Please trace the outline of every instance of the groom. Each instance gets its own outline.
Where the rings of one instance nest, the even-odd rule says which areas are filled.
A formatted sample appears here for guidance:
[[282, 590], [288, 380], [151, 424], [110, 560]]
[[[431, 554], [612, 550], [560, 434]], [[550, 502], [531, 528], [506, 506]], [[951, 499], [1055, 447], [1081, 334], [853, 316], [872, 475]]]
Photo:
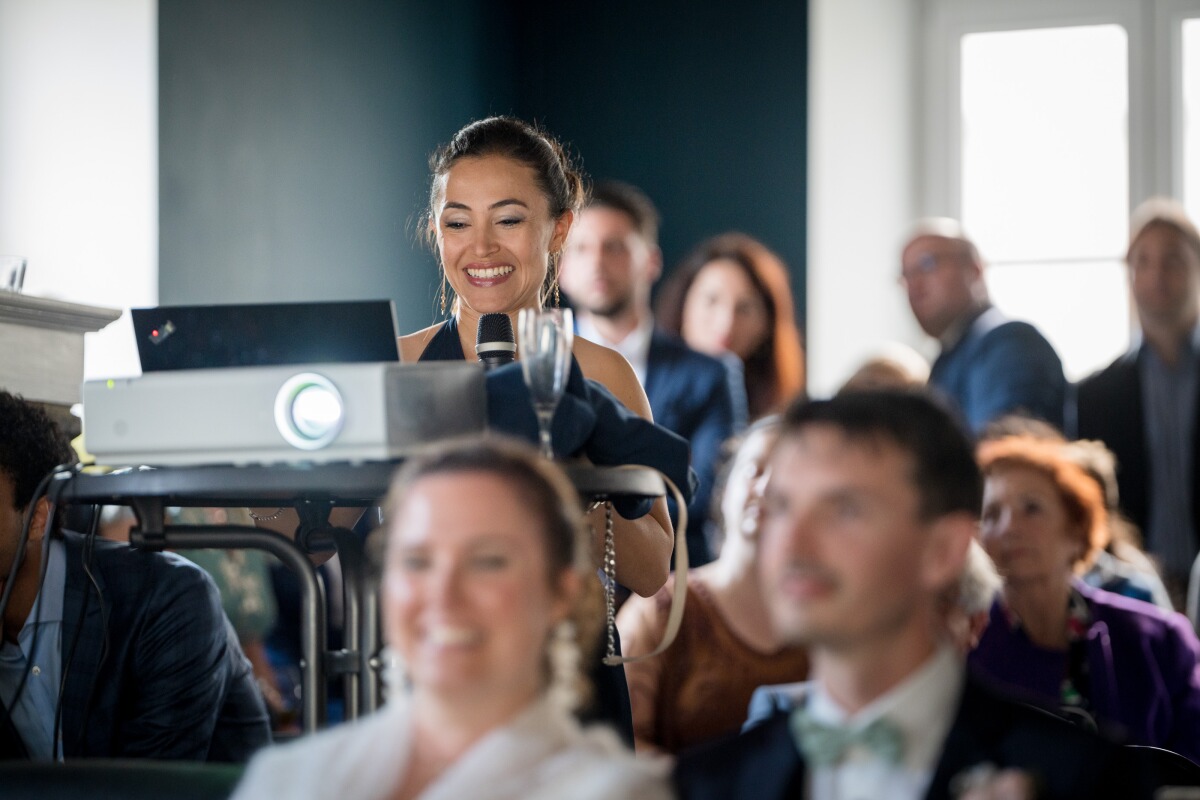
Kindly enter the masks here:
[[1141, 792], [1119, 782], [1116, 746], [1036, 709], [1010, 701], [977, 684], [965, 672], [963, 661], [939, 636], [938, 597], [961, 573], [979, 515], [982, 483], [970, 443], [948, 414], [922, 395], [896, 392], [847, 394], [831, 400], [799, 403], [788, 409], [771, 462], [763, 534], [762, 583], [773, 624], [789, 642], [810, 646], [813, 679], [800, 690], [795, 711], [778, 713], [737, 737], [684, 756], [676, 769], [676, 785], [683, 798], [893, 798], [898, 800], [963, 796], [980, 785], [1016, 785], [1025, 797], [1137, 797]]

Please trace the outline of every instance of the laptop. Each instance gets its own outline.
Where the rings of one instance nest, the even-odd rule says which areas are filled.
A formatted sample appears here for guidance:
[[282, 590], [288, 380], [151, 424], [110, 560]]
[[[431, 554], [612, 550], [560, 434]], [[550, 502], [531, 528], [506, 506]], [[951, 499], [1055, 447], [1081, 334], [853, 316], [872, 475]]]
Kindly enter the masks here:
[[267, 366], [318, 363], [353, 363], [399, 361], [395, 312], [392, 300], [177, 306], [131, 309], [131, 316], [143, 373], [245, 366]]

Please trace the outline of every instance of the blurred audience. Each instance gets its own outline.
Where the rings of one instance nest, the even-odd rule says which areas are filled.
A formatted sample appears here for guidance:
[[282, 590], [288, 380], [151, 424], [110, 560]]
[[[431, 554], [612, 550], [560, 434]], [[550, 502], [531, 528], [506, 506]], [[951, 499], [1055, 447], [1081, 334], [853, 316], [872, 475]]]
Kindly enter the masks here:
[[[723, 541], [717, 561], [687, 573], [687, 601], [679, 634], [670, 648], [657, 657], [627, 665], [637, 750], [675, 752], [739, 729], [750, 697], [758, 685], [802, 680], [808, 674], [805, 648], [783, 644], [769, 625], [759, 583], [760, 529], [762, 517], [762, 491], [767, 479], [766, 460], [778, 429], [778, 418], [768, 416], [752, 426], [736, 450], [725, 479], [720, 512]], [[652, 650], [662, 638], [671, 605], [673, 581], [652, 598], [632, 597], [622, 608], [617, 620], [627, 652], [635, 656]]]
[[777, 713], [733, 739], [695, 749], [680, 759], [674, 776], [683, 798], [888, 798], [894, 800], [952, 796], [967, 774], [1015, 768], [1036, 782], [1040, 798], [1130, 798], [1113, 745], [1063, 721], [1000, 696], [967, 674], [962, 658], [942, 635], [940, 603], [960, 577], [979, 516], [981, 482], [971, 443], [948, 413], [920, 393], [882, 391], [848, 393], [829, 400], [797, 404], [788, 409], [770, 459], [762, 538], [761, 575], [769, 617], [782, 640], [809, 648], [812, 680], [798, 689], [793, 711]]
[[[706, 538], [705, 528], [722, 443], [745, 424], [745, 399], [740, 370], [731, 371], [721, 361], [689, 348], [682, 340], [656, 325], [651, 308], [651, 288], [661, 274], [662, 258], [658, 243], [659, 214], [650, 199], [639, 189], [623, 182], [597, 182], [571, 229], [561, 260], [559, 281], [574, 308], [579, 335], [618, 351], [627, 359], [646, 392], [655, 422], [687, 439], [691, 447], [691, 463], [700, 482], [689, 506], [687, 535], [689, 563], [695, 567], [710, 562], [714, 555]], [[740, 398], [733, 397], [734, 386]]]
[[977, 540], [972, 540], [968, 550], [963, 571], [957, 583], [946, 592], [941, 600], [943, 607], [945, 631], [950, 643], [965, 657], [978, 643], [989, 623], [991, 608], [1002, 587], [1002, 580], [991, 558]]
[[1097, 588], [1152, 603], [1168, 611], [1177, 610], [1161, 577], [1158, 568], [1142, 549], [1140, 532], [1119, 509], [1119, 489], [1115, 457], [1102, 442], [1091, 440], [1080, 440], [1064, 444], [1064, 454], [1078, 465], [1100, 486], [1106, 510], [1109, 530], [1109, 541], [1105, 548], [1097, 553], [1092, 565], [1081, 577], [1085, 582]]
[[263, 754], [252, 762], [234, 797], [353, 798], [560, 798], [669, 797], [668, 787], [652, 765], [636, 762], [610, 729], [580, 727], [571, 714], [584, 682], [578, 666], [599, 635], [600, 592], [578, 496], [560, 470], [528, 447], [495, 440], [452, 445], [408, 461], [395, 479], [387, 500], [382, 591], [384, 638], [391, 651], [393, 680], [399, 680], [382, 711]]
[[885, 344], [877, 354], [867, 359], [843, 384], [838, 392], [884, 389], [902, 389], [923, 386], [928, 381], [930, 368], [928, 362], [913, 348], [897, 342], [890, 342]]
[[1130, 243], [1126, 256], [1131, 294], [1136, 306], [1141, 331], [1130, 350], [1102, 370], [1080, 382], [1067, 415], [1071, 436], [1102, 441], [1117, 457], [1121, 510], [1142, 530], [1148, 551], [1159, 560], [1168, 587], [1181, 608], [1191, 567], [1199, 551], [1200, 501], [1196, 489], [1196, 460], [1200, 447], [1200, 324], [1200, 234], [1179, 203], [1165, 198], [1154, 198], [1137, 207], [1132, 218]]
[[1089, 440], [1068, 442], [1058, 429], [1046, 422], [1012, 413], [989, 423], [982, 435], [984, 442], [1016, 436], [1029, 437], [1061, 445], [1065, 456], [1079, 465], [1100, 489], [1107, 512], [1108, 539], [1103, 549], [1097, 552], [1091, 564], [1081, 576], [1083, 581], [1095, 587], [1136, 599], [1152, 602], [1167, 610], [1175, 609], [1157, 567], [1142, 549], [1138, 530], [1118, 509], [1119, 490], [1116, 475], [1116, 463], [1113, 454], [1100, 442]]
[[1031, 324], [1011, 320], [991, 304], [983, 273], [983, 260], [957, 220], [934, 218], [917, 222], [901, 252], [901, 279], [914, 315], [924, 332], [940, 342], [941, 350], [931, 369], [929, 383], [955, 401], [972, 430], [980, 432], [990, 421], [1006, 413], [1022, 411], [1061, 427], [1066, 384], [1060, 360], [1053, 348]]
[[682, 336], [689, 346], [714, 356], [733, 354], [742, 364], [749, 419], [753, 420], [776, 411], [805, 390], [804, 358], [787, 268], [777, 255], [760, 242], [742, 233], [725, 233], [698, 244], [665, 281], [655, 305], [656, 320], [666, 329]]
[[1062, 714], [1087, 726], [1117, 725], [1133, 743], [1167, 748], [1200, 763], [1200, 644], [1184, 616], [1088, 586], [1078, 579], [1110, 537], [1101, 489], [1058, 443], [1026, 437], [1011, 437], [983, 443], [978, 456], [986, 478], [980, 536], [1005, 580], [1003, 592], [991, 611], [991, 622], [970, 658], [972, 666], [999, 682], [1061, 709]]

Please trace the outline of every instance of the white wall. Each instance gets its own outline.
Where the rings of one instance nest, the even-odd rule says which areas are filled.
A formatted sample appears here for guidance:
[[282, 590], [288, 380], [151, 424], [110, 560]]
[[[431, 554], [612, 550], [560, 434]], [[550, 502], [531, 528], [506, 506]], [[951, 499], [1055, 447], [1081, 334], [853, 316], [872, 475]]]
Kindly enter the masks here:
[[816, 396], [830, 394], [863, 361], [889, 340], [916, 346], [929, 355], [931, 342], [917, 328], [897, 281], [900, 243], [909, 225], [918, 215], [919, 48], [919, 0], [810, 0], [810, 23], [808, 329], [809, 391]]
[[[0, 205], [0, 253], [26, 256], [29, 261], [25, 281], [25, 293], [112, 308], [157, 304], [157, 35], [156, 0], [0, 0]], [[88, 377], [138, 373], [137, 360], [127, 316], [99, 334], [87, 334], [85, 373]]]

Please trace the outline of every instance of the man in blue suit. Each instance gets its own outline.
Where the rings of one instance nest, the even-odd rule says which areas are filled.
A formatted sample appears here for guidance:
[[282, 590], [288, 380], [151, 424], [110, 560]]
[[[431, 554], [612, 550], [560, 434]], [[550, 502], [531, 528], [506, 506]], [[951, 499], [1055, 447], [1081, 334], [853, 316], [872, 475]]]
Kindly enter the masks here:
[[[649, 199], [638, 189], [625, 183], [601, 182], [594, 187], [588, 205], [574, 224], [563, 257], [559, 281], [575, 308], [579, 335], [617, 350], [629, 361], [648, 396], [655, 422], [689, 440], [692, 464], [700, 484], [688, 508], [688, 553], [691, 566], [698, 566], [713, 559], [705, 530], [722, 443], [744, 424], [746, 407], [740, 375], [733, 375], [722, 362], [688, 348], [681, 340], [655, 327], [650, 304], [652, 286], [661, 273], [662, 257], [657, 243], [658, 213]], [[735, 400], [735, 388], [740, 389], [740, 404]]]
[[676, 785], [683, 799], [886, 798], [897, 800], [951, 797], [996, 780], [1038, 798], [1123, 798], [1145, 796], [1118, 770], [1115, 746], [1052, 715], [1007, 699], [968, 677], [963, 658], [945, 638], [940, 599], [963, 571], [968, 544], [975, 533], [982, 497], [982, 482], [970, 441], [949, 414], [921, 393], [881, 391], [845, 394], [826, 401], [798, 402], [787, 410], [769, 465], [760, 567], [764, 597], [773, 627], [784, 642], [808, 646], [813, 668], [791, 711], [779, 711], [736, 737], [686, 753], [676, 766]]
[[[3, 614], [3, 639], [0, 643], [0, 757], [43, 761], [87, 757], [244, 761], [271, 738], [267, 713], [250, 667], [224, 614], [213, 580], [196, 565], [176, 555], [141, 551], [114, 542], [96, 541], [62, 530], [45, 495], [35, 498], [39, 482], [58, 465], [74, 463], [74, 454], [62, 433], [41, 409], [5, 391], [0, 391], [0, 589], [12, 578], [11, 594]], [[17, 553], [25, 516], [30, 519], [28, 547], [22, 560]]]
[[972, 429], [978, 433], [992, 420], [1009, 413], [1024, 413], [1062, 427], [1066, 384], [1060, 359], [1042, 333], [1028, 323], [1010, 320], [990, 303], [979, 252], [956, 220], [937, 218], [918, 222], [903, 249], [901, 277], [913, 313], [924, 332], [940, 341], [942, 351], [933, 364], [928, 382], [953, 400]]

